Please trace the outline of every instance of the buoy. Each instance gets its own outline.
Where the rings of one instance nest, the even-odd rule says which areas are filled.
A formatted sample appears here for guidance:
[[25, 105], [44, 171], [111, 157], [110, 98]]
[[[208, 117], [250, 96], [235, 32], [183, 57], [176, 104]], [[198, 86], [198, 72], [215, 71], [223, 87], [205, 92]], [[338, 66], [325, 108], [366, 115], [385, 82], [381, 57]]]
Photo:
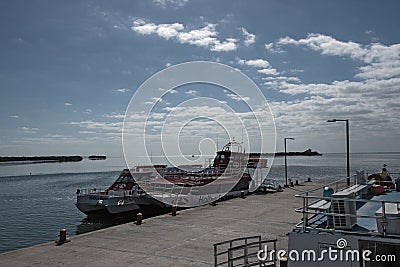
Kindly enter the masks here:
[[137, 216], [136, 225], [141, 225], [142, 223], [143, 217], [142, 213], [138, 213]]

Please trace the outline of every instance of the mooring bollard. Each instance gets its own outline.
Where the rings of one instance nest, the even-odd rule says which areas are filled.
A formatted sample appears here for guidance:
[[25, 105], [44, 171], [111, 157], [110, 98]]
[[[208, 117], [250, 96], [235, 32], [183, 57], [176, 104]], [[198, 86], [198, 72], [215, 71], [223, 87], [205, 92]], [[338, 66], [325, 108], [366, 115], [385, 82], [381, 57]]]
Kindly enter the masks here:
[[171, 209], [171, 214], [172, 216], [176, 216], [177, 214], [177, 206], [173, 205]]
[[138, 213], [137, 216], [136, 225], [141, 225], [142, 223], [143, 216], [142, 213]]
[[243, 191], [241, 191], [240, 196], [243, 200], [245, 197], [245, 192]]
[[297, 186], [299, 185], [299, 181], [297, 179], [295, 182], [296, 187]]
[[310, 177], [308, 177], [307, 182], [312, 182]]
[[62, 229], [60, 230], [59, 239], [55, 241], [56, 245], [59, 246], [57, 245], [62, 245], [62, 244], [70, 242], [70, 239], [67, 239], [67, 233], [66, 229]]
[[61, 229], [63, 230], [60, 230], [59, 238], [59, 242], [65, 242], [67, 239], [67, 233], [66, 229]]
[[293, 187], [294, 185], [293, 181], [290, 181], [290, 187]]

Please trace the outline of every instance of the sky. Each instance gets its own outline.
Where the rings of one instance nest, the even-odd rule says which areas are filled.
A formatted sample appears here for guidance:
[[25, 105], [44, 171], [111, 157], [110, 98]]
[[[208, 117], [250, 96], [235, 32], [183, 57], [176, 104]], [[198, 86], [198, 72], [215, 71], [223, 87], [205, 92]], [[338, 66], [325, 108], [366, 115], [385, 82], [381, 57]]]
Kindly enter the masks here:
[[[400, 107], [400, 22], [398, 1], [267, 0], [263, 1], [160, 0], [148, 1], [58, 1], [42, 0], [32, 1], [6, 0], [0, 2], [0, 155], [58, 155], [77, 154], [82, 155], [101, 154], [122, 156], [122, 130], [125, 113], [133, 96], [145, 81], [166, 68], [189, 61], [208, 61], [224, 64], [248, 76], [257, 86], [267, 101], [263, 111], [272, 113], [276, 129], [276, 137], [264, 136], [265, 141], [282, 151], [283, 137], [296, 138], [288, 143], [288, 150], [299, 151], [309, 148], [322, 152], [345, 152], [345, 123], [326, 123], [330, 119], [350, 119], [350, 146], [352, 152], [400, 151], [399, 133]], [[246, 116], [246, 103], [253, 100], [244, 93], [239, 97], [227, 88], [202, 84], [191, 84], [175, 88], [163, 97], [150, 95], [144, 101], [154, 106], [154, 134], [160, 134], [160, 123], [165, 121], [171, 111], [200, 116], [216, 116], [227, 124], [234, 124], [237, 117]], [[187, 144], [204, 142], [215, 143], [219, 138], [219, 147], [228, 137], [209, 119], [199, 119], [191, 122], [182, 138]], [[231, 116], [224, 116], [223, 108], [198, 100], [195, 105], [178, 106], [183, 102], [202, 97], [216, 99], [232, 109]], [[160, 84], [157, 91], [167, 90]], [[186, 147], [184, 153], [190, 154], [190, 147]], [[235, 134], [238, 140], [244, 132]]]

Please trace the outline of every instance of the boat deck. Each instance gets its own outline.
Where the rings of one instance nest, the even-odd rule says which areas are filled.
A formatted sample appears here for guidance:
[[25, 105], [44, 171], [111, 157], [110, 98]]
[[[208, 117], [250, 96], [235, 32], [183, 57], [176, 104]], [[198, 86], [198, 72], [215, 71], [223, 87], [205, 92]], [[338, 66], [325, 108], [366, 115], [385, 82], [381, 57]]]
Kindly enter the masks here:
[[[362, 184], [355, 184], [349, 187], [341, 185], [339, 180], [337, 184], [332, 183], [328, 186], [318, 187], [297, 195], [299, 197], [303, 199], [302, 204], [296, 211], [303, 214], [301, 221], [296, 225], [295, 230], [300, 230], [304, 232], [312, 231], [339, 232], [343, 234], [357, 234], [400, 238], [400, 192], [387, 188], [385, 192], [379, 195], [374, 195], [372, 188], [373, 182]], [[336, 191], [332, 191], [333, 194], [325, 195], [325, 190], [332, 190], [332, 187], [336, 187]]]

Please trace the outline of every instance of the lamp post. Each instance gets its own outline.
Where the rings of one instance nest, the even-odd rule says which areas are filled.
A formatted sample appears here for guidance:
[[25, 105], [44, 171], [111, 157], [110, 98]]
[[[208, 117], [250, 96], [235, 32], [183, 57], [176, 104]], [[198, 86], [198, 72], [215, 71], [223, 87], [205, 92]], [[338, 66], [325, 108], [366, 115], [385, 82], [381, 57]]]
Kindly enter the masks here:
[[339, 122], [337, 121], [343, 122], [341, 121], [346, 122], [346, 141], [347, 159], [347, 186], [350, 186], [350, 157], [349, 136], [349, 120], [347, 119], [333, 119], [331, 120], [326, 121], [329, 122]]
[[287, 154], [286, 141], [289, 140], [295, 140], [295, 138], [284, 138], [284, 151], [285, 167], [285, 180], [286, 182], [285, 187], [286, 187], [290, 186], [288, 184], [287, 169]]

